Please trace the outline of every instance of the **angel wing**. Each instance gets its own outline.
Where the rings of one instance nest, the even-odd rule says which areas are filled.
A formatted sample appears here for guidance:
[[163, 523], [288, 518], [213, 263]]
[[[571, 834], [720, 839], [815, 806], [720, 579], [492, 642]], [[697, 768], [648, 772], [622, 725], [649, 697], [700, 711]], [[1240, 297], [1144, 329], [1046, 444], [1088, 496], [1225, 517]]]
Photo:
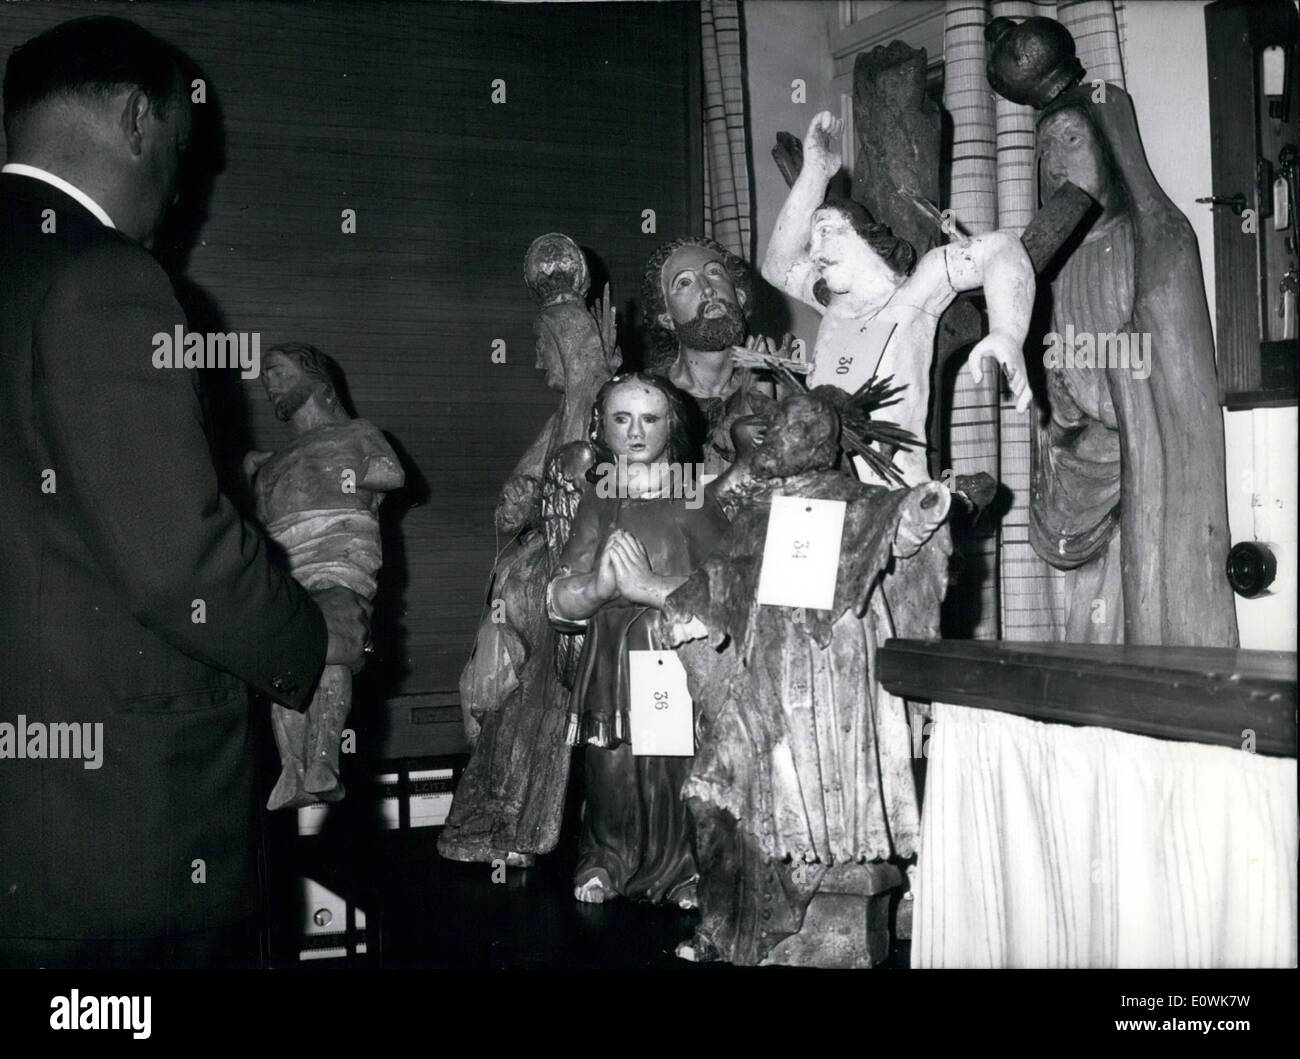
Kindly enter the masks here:
[[589, 484], [585, 476], [595, 459], [591, 446], [584, 442], [572, 442], [560, 447], [547, 461], [541, 487], [541, 499], [543, 526], [546, 537], [548, 553], [552, 567], [557, 564], [567, 542], [578, 505]]
[[[554, 570], [567, 543], [580, 500], [589, 484], [584, 476], [596, 458], [589, 444], [582, 442], [573, 442], [560, 447], [547, 462], [542, 483], [541, 500], [544, 530], [550, 567]], [[582, 632], [561, 632], [556, 638], [554, 665], [556, 672], [565, 687], [572, 687], [584, 639]]]

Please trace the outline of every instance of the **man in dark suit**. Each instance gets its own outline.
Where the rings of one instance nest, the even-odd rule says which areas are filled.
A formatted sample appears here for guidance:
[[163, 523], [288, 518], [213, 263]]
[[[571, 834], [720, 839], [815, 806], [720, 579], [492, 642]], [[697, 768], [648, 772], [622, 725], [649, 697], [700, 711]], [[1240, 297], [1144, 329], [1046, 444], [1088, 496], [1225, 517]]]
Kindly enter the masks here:
[[154, 335], [185, 323], [167, 276], [146, 250], [171, 203], [190, 126], [190, 103], [176, 52], [132, 22], [94, 17], [63, 24], [13, 50], [4, 79], [4, 118], [10, 162], [0, 173], [0, 563], [5, 582], [0, 613], [0, 965], [238, 965], [255, 961], [252, 761], [247, 684], [289, 707], [304, 709], [324, 663], [357, 665], [367, 634], [369, 606], [342, 588], [310, 596], [269, 562], [264, 540], [219, 493], [193, 371], [153, 367]]

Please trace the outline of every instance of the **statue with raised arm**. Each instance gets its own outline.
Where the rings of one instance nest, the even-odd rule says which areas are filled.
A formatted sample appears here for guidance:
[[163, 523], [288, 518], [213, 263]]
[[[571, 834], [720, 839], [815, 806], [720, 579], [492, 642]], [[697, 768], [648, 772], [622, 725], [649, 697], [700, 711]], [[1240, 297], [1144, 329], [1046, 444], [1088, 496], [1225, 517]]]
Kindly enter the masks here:
[[[269, 349], [262, 366], [262, 383], [279, 419], [290, 424], [296, 436], [288, 446], [275, 452], [249, 452], [243, 466], [252, 483], [258, 517], [270, 537], [282, 548], [292, 575], [309, 591], [341, 585], [368, 601], [374, 598], [382, 559], [378, 509], [386, 494], [403, 486], [405, 475], [398, 458], [380, 431], [367, 420], [352, 417], [338, 400], [325, 357], [315, 346], [289, 342]], [[303, 714], [272, 703], [272, 724], [282, 764], [281, 774], [266, 806], [271, 810], [341, 800], [346, 792], [338, 776], [342, 730], [352, 703], [352, 673], [347, 666], [326, 665], [308, 709]]]
[[608, 288], [594, 310], [587, 307], [591, 273], [582, 249], [567, 235], [551, 233], [536, 238], [524, 257], [524, 281], [540, 306], [534, 322], [538, 369], [545, 371], [547, 385], [562, 395], [560, 404], [503, 486], [495, 517], [498, 530], [513, 536], [495, 564], [474, 650], [460, 678], [462, 709], [472, 752], [437, 847], [441, 855], [453, 860], [526, 866], [557, 845], [572, 752], [565, 738], [566, 710], [582, 641], [580, 632], [553, 628], [546, 614], [545, 591], [588, 483], [585, 476], [592, 457], [586, 436], [593, 399], [621, 362]]
[[[834, 145], [843, 123], [826, 111], [813, 117], [803, 144], [803, 163], [777, 221], [762, 267], [763, 276], [775, 286], [818, 310], [823, 316], [810, 361], [809, 386], [828, 384], [854, 392], [870, 378], [887, 378], [906, 388], [889, 416], [902, 428], [924, 439], [930, 404], [931, 371], [939, 317], [960, 292], [983, 287], [988, 309], [990, 332], [973, 347], [967, 363], [977, 381], [982, 377], [981, 361], [990, 356], [1002, 366], [1022, 413], [1031, 401], [1022, 348], [1028, 331], [1035, 290], [1033, 267], [1019, 238], [1010, 232], [991, 232], [933, 248], [918, 260], [913, 248], [851, 200], [826, 197], [828, 184], [842, 164]], [[924, 449], [898, 452], [897, 462], [909, 486], [930, 480]]]

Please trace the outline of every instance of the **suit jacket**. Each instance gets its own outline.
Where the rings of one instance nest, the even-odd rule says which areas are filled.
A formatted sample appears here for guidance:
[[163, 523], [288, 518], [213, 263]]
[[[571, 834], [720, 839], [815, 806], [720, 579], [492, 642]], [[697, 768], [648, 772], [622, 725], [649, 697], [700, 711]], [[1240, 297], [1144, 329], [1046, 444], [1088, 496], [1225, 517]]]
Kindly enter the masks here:
[[[194, 371], [153, 367], [154, 335], [186, 322], [166, 274], [144, 248], [99, 222], [72, 197], [32, 177], [0, 174], [0, 567], [4, 580], [0, 617], [0, 954], [8, 939], [159, 938], [220, 929], [251, 915], [254, 889], [252, 758], [248, 727], [248, 684], [290, 707], [304, 709], [324, 661], [327, 635], [321, 611], [294, 581], [269, 563], [263, 536], [242, 520], [217, 486]], [[102, 763], [11, 755], [44, 751], [33, 733], [68, 723], [102, 727]], [[13, 726], [7, 752], [4, 725]]]

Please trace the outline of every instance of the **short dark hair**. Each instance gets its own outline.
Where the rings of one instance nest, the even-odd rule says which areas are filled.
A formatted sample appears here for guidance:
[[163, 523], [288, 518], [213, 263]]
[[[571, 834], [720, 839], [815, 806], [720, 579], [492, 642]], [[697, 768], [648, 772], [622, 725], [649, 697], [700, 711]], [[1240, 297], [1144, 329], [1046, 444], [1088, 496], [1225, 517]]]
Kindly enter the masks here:
[[887, 224], [877, 223], [863, 206], [854, 200], [840, 197], [828, 197], [819, 209], [833, 209], [846, 219], [852, 228], [895, 273], [901, 276], [911, 275], [916, 263], [916, 252], [909, 242], [895, 235]]
[[657, 248], [648, 260], [643, 273], [642, 294], [642, 310], [644, 323], [650, 340], [645, 366], [652, 372], [667, 373], [679, 353], [680, 344], [674, 332], [660, 323], [657, 317], [668, 310], [662, 287], [661, 269], [676, 251], [691, 246], [702, 248], [717, 254], [726, 268], [738, 295], [742, 295], [741, 311], [746, 321], [750, 318], [754, 303], [752, 275], [749, 265], [741, 258], [710, 238], [701, 236], [692, 236], [669, 241]]
[[593, 464], [587, 473], [588, 480], [596, 481], [601, 471], [601, 466], [615, 463], [614, 454], [605, 441], [603, 430], [605, 402], [616, 387], [632, 382], [639, 382], [663, 394], [668, 402], [669, 420], [668, 462], [684, 467], [690, 467], [702, 461], [702, 418], [692, 398], [662, 376], [642, 371], [617, 374], [601, 386], [593, 403], [588, 434], [594, 456]]
[[32, 108], [51, 99], [77, 97], [89, 100], [103, 100], [125, 87], [142, 89], [161, 116], [181, 93], [183, 63], [176, 49], [132, 21], [114, 16], [92, 16], [64, 22], [14, 48], [10, 55], [3, 83], [4, 128], [11, 135], [17, 121]]
[[316, 347], [307, 343], [297, 342], [286, 342], [270, 347], [267, 351], [268, 358], [271, 354], [279, 354], [295, 361], [303, 372], [319, 381], [326, 383], [331, 391], [335, 390], [335, 385], [330, 358]]

